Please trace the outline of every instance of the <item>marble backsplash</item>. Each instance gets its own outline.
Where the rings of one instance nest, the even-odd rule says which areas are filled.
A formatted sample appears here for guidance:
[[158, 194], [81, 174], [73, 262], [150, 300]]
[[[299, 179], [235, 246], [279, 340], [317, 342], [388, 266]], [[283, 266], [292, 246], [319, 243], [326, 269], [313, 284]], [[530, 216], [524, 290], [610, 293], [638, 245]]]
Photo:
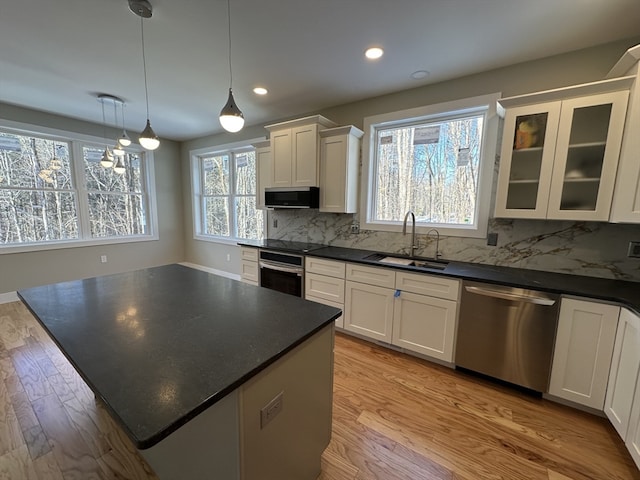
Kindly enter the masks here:
[[[440, 236], [439, 249], [443, 259], [575, 274], [625, 280], [640, 281], [640, 259], [627, 257], [628, 241], [640, 241], [640, 225], [625, 225], [594, 222], [584, 222], [490, 219], [489, 232], [498, 234], [497, 246], [488, 246], [485, 239]], [[268, 237], [377, 251], [407, 254], [411, 235], [404, 236], [400, 233], [360, 230], [358, 234], [351, 234], [351, 224], [357, 220], [357, 215], [321, 213], [316, 210], [275, 210], [269, 212], [269, 222]], [[417, 240], [420, 247], [416, 254], [425, 257], [433, 257], [435, 249], [435, 238], [418, 235]], [[273, 227], [275, 220], [278, 227]]]

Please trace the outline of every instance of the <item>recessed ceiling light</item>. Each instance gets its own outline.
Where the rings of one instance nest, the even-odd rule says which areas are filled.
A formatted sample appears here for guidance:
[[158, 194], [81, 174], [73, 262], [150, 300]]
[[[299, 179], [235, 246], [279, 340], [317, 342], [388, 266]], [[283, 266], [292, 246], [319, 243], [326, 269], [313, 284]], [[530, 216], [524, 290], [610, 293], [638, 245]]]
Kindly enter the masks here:
[[426, 70], [418, 70], [410, 74], [410, 77], [415, 80], [423, 79], [429, 76], [430, 72]]
[[378, 59], [382, 56], [384, 52], [382, 48], [380, 47], [369, 47], [365, 52], [365, 56], [369, 59]]
[[258, 95], [265, 95], [269, 92], [268, 91], [266, 88], [262, 87], [255, 87], [253, 90], [254, 93]]

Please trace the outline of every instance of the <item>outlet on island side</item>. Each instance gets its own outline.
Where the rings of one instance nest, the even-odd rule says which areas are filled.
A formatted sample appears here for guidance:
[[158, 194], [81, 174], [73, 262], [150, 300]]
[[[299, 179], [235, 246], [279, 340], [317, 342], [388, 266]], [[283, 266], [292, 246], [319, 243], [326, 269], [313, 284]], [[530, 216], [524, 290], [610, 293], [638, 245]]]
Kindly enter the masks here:
[[630, 241], [629, 244], [627, 255], [629, 257], [636, 258], [640, 258], [640, 241]]
[[100, 259], [101, 263], [107, 263], [107, 255], [101, 255]]
[[261, 409], [260, 414], [260, 428], [262, 429], [278, 415], [282, 411], [283, 407], [283, 398], [284, 392], [282, 391], [274, 397], [270, 402]]
[[229, 253], [227, 253], [226, 256], [226, 261], [229, 262], [230, 262], [231, 258]]

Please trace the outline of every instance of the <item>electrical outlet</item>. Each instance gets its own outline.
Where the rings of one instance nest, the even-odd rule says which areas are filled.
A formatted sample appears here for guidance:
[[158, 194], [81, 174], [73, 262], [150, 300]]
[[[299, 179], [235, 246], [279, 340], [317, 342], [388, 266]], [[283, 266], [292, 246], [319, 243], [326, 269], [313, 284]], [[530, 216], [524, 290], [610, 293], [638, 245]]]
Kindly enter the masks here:
[[353, 223], [350, 228], [350, 232], [353, 234], [358, 234], [360, 230], [359, 225], [360, 224], [354, 223]]
[[269, 403], [262, 408], [260, 412], [260, 417], [261, 429], [265, 428], [265, 426], [275, 418], [283, 409], [283, 398], [284, 392], [282, 391], [272, 399]]
[[497, 245], [498, 233], [488, 233], [487, 238], [487, 245], [490, 246], [495, 246]]
[[107, 256], [105, 255], [101, 255], [100, 259], [101, 263], [107, 263]]
[[630, 241], [629, 244], [627, 256], [629, 257], [640, 258], [640, 241]]
[[226, 261], [229, 262], [230, 262], [230, 255], [228, 252], [226, 256]]
[[278, 227], [278, 223], [277, 219], [273, 219], [272, 226], [273, 224], [273, 228], [277, 228]]

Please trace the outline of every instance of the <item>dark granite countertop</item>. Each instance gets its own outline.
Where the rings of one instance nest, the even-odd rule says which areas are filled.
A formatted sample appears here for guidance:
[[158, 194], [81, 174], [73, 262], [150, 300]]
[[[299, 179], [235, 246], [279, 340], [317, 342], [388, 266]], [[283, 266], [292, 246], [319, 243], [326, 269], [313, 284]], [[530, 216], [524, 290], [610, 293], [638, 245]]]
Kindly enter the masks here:
[[[587, 297], [617, 303], [627, 307], [640, 314], [640, 282], [626, 281], [518, 268], [452, 261], [447, 266], [444, 270], [429, 270], [410, 266], [392, 265], [387, 265], [365, 258], [377, 252], [348, 248], [328, 246], [322, 249], [315, 249], [305, 255], [310, 256], [324, 258], [416, 272], [505, 285], [563, 294]], [[402, 257], [391, 253], [391, 256]]]
[[20, 290], [19, 295], [95, 393], [104, 403], [138, 448], [149, 448], [235, 389], [337, 318], [340, 311], [334, 308], [179, 265], [169, 265], [125, 273]]

